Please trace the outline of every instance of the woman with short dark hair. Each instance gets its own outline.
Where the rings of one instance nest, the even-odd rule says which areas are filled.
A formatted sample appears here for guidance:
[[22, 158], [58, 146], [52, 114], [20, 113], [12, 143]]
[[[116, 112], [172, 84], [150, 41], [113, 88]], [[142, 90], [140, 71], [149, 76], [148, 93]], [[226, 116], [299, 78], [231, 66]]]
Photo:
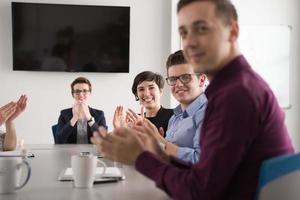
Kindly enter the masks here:
[[173, 109], [167, 109], [161, 106], [160, 99], [163, 93], [164, 81], [163, 77], [160, 74], [149, 71], [145, 71], [138, 74], [135, 78], [132, 87], [132, 92], [137, 100], [145, 109], [144, 117], [150, 120], [158, 129], [162, 127], [165, 133], [168, 126], [168, 122], [170, 118], [173, 114]]

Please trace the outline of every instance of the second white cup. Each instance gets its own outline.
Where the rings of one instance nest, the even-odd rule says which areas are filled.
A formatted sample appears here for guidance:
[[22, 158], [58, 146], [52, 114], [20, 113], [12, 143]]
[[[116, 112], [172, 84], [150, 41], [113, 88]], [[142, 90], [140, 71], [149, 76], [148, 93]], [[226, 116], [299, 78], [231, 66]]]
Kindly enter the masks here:
[[71, 167], [72, 167], [74, 183], [75, 187], [82, 188], [89, 188], [93, 187], [93, 183], [95, 178], [97, 165], [101, 165], [103, 168], [102, 174], [104, 174], [106, 169], [106, 165], [103, 161], [99, 160], [96, 156], [90, 154], [88, 155], [73, 155], [71, 158]]

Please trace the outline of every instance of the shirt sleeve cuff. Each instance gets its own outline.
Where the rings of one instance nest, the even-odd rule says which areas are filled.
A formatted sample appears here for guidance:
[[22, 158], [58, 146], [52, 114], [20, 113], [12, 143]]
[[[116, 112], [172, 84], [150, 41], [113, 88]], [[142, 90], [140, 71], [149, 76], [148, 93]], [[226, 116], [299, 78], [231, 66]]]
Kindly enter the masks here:
[[178, 158], [186, 161], [189, 162], [195, 163], [199, 161], [199, 152], [197, 152], [197, 150], [190, 148], [179, 147], [177, 150], [176, 158], [177, 156]]

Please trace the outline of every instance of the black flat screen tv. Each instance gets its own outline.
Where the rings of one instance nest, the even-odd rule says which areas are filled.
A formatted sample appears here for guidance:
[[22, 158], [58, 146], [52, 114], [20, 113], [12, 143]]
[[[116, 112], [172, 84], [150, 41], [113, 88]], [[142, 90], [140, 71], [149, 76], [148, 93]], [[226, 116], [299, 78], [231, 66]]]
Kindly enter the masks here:
[[42, 3], [12, 2], [12, 23], [13, 63], [13, 70], [40, 71], [57, 71], [80, 72], [129, 72], [129, 55], [130, 21], [130, 7], [112, 6], [83, 5], [50, 4]]

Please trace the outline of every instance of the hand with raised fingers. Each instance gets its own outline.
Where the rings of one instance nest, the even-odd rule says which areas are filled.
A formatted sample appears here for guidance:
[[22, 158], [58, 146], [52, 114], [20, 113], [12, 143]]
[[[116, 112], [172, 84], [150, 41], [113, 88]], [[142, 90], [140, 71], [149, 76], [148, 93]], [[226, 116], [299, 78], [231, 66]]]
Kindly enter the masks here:
[[124, 118], [123, 111], [123, 106], [119, 105], [121, 106], [117, 106], [117, 108], [115, 110], [113, 118], [113, 126], [114, 128], [125, 127], [126, 125], [125, 116]]
[[11, 102], [1, 107], [0, 108], [0, 125], [1, 125], [7, 121], [15, 112], [17, 108], [17, 104], [13, 102]]
[[79, 119], [81, 118], [80, 110], [81, 104], [80, 106], [80, 102], [75, 101], [72, 107], [72, 117], [70, 121], [71, 126], [74, 126], [78, 120]]
[[141, 113], [140, 115], [136, 113], [131, 109], [128, 109], [126, 112], [126, 122], [130, 128], [131, 127], [134, 126], [138, 121], [142, 121], [144, 117], [144, 106], [141, 106]]
[[87, 102], [81, 102], [80, 105], [80, 110], [81, 118], [84, 118], [88, 120], [91, 119], [92, 116], [91, 116], [89, 108]]
[[7, 119], [8, 122], [12, 122], [14, 120], [26, 109], [27, 103], [27, 99], [26, 95], [21, 95], [21, 96], [17, 102], [16, 105], [14, 113]]
[[147, 133], [152, 133], [154, 137], [155, 137], [158, 142], [162, 142], [165, 143], [166, 141], [164, 137], [162, 136], [164, 133], [163, 128], [157, 129], [157, 128], [152, 122], [145, 118], [143, 118], [143, 119], [137, 122], [136, 124], [137, 126], [132, 127], [134, 128], [139, 127], [139, 129], [136, 129], [141, 132], [143, 132], [147, 131], [142, 129], [146, 127], [146, 124], [151, 130], [151, 131]]

